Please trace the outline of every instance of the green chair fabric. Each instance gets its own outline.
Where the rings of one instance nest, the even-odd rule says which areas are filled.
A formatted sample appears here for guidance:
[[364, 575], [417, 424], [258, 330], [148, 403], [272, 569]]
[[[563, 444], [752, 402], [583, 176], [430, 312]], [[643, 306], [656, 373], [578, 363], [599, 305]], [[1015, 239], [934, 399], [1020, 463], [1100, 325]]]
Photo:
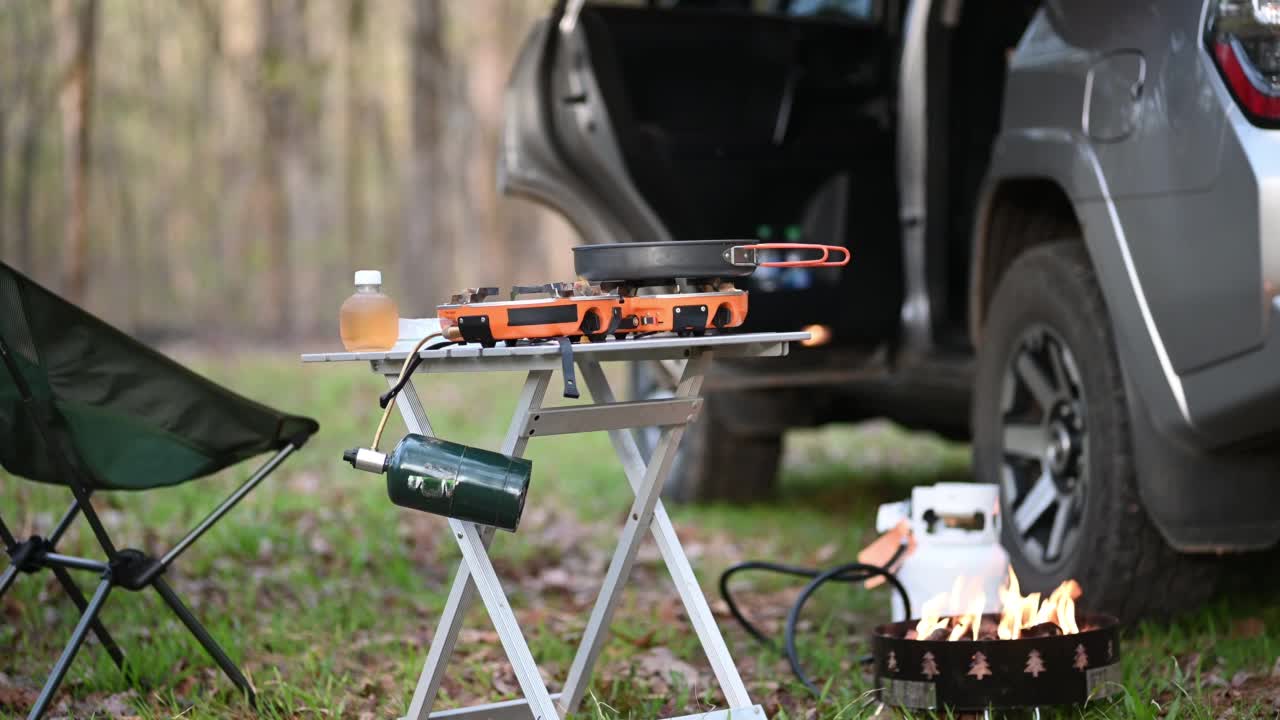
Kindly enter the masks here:
[[261, 453], [301, 443], [319, 428], [313, 419], [284, 414], [236, 394], [186, 368], [50, 292], [7, 265], [0, 263], [0, 334], [12, 352], [45, 417], [34, 420], [60, 426], [74, 446], [72, 453], [52, 453], [44, 446], [10, 375], [0, 371], [0, 463], [11, 474], [42, 482], [67, 485], [66, 474], [56, 467], [54, 457], [65, 456], [92, 490], [138, 490], [179, 484], [217, 471]]

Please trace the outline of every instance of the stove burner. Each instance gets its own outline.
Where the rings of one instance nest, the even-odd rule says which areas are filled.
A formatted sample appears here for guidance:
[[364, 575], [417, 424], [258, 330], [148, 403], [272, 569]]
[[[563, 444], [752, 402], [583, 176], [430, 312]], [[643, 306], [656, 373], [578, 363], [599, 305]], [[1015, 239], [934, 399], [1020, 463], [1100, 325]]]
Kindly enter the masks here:
[[[904, 708], [973, 711], [1079, 704], [1118, 692], [1122, 681], [1118, 620], [1107, 615], [1086, 615], [1079, 618], [1080, 633], [1021, 638], [1014, 640], [906, 640], [907, 631], [915, 629], [916, 619], [876, 627], [871, 638], [876, 680], [884, 703]], [[998, 614], [984, 615], [984, 622], [999, 622]]]

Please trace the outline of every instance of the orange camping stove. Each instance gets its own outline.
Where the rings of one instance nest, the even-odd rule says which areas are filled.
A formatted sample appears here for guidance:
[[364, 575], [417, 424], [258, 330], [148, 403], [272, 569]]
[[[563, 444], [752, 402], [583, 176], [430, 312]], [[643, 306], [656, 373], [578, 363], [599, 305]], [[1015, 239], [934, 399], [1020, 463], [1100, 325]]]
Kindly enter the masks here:
[[[511, 344], [523, 340], [562, 338], [602, 341], [612, 335], [619, 340], [629, 335], [672, 332], [682, 335], [700, 335], [709, 330], [720, 330], [741, 325], [748, 312], [748, 292], [727, 286], [703, 292], [639, 295], [622, 286], [607, 294], [597, 285], [560, 283], [533, 288], [515, 288], [511, 301], [488, 301], [497, 288], [479, 288], [455, 295], [450, 303], [438, 306], [438, 318], [447, 337], [490, 347], [501, 341]], [[521, 299], [517, 296], [534, 290], [547, 293], [550, 297]]]

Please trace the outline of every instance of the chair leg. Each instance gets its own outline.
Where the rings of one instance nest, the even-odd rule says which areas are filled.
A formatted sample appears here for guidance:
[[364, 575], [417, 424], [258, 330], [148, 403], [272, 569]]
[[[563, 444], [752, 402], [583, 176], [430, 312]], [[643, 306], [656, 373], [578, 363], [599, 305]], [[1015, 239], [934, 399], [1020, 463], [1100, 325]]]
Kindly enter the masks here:
[[1, 517], [0, 520], [0, 542], [3, 543], [6, 550], [11, 550], [17, 543], [16, 539]]
[[103, 578], [89, 602], [64, 650], [28, 716], [28, 720], [38, 720], [46, 711], [71, 664], [97, 617], [112, 587], [111, 578]]
[[[13, 584], [19, 572], [18, 566], [11, 561], [8, 566], [0, 577], [0, 598], [4, 595]], [[3, 543], [5, 551], [12, 552], [17, 544], [16, 539], [0, 517], [0, 542]]]
[[[124, 655], [120, 649], [99, 619], [93, 617], [90, 627], [119, 669], [128, 677], [129, 674]], [[54, 565], [51, 569], [59, 582], [82, 614], [87, 613], [88, 603], [80, 589], [75, 583], [65, 568]]]
[[194, 616], [168, 584], [160, 576], [152, 579], [152, 584], [164, 601], [173, 611], [229, 678], [247, 697], [251, 704], [256, 704], [256, 696], [251, 686], [238, 668], [199, 621]]
[[0, 577], [0, 598], [5, 594], [15, 581], [19, 571], [16, 565], [10, 564]]
[[59, 542], [78, 514], [80, 510], [80, 505], [78, 501], [73, 501], [70, 507], [47, 538], [48, 545], [52, 548]]

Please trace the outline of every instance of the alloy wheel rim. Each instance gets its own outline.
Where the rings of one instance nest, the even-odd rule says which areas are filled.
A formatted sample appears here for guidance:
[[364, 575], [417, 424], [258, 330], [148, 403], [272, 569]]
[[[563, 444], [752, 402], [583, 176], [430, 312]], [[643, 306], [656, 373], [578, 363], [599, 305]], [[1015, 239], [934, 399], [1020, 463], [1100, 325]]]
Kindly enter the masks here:
[[1088, 485], [1088, 445], [1087, 409], [1080, 374], [1070, 349], [1057, 333], [1042, 325], [1029, 328], [1016, 343], [1004, 371], [1000, 412], [1001, 488], [1004, 520], [1027, 561], [1040, 571], [1053, 571], [1072, 555], [1079, 540]]

